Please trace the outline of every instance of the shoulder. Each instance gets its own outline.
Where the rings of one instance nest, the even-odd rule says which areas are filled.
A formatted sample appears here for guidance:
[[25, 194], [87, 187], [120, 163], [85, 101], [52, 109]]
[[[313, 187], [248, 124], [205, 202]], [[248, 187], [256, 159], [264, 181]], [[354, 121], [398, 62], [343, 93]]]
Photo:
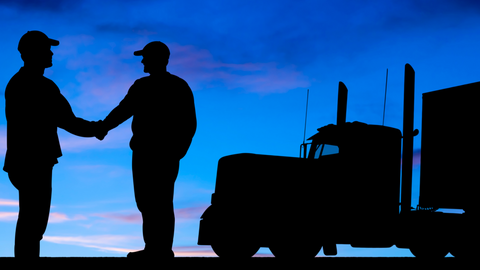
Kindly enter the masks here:
[[137, 83], [148, 82], [150, 78], [150, 76], [145, 76], [140, 78], [136, 80], [135, 80], [134, 84]]
[[54, 83], [51, 79], [44, 77], [42, 77], [42, 81], [45, 85], [49, 85], [48, 86], [51, 90], [55, 90], [55, 91], [60, 93], [60, 89], [58, 87], [55, 82]]
[[180, 84], [184, 84], [188, 85], [186, 81], [185, 80], [181, 78], [176, 75], [168, 73], [168, 75], [166, 75], [170, 78], [169, 79], [175, 82]]
[[150, 82], [149, 76], [145, 76], [145, 77], [140, 78], [134, 81], [134, 82], [130, 87], [128, 91], [128, 93], [130, 93], [138, 91], [138, 89], [142, 89], [146, 87], [151, 84], [151, 80]]
[[150, 81], [149, 76], [145, 76], [145, 77], [140, 78], [136, 80], [135, 81], [132, 86], [132, 87], [144, 84], [148, 84]]
[[60, 94], [60, 90], [56, 84], [52, 80], [47, 78], [43, 76], [28, 76], [22, 72], [18, 72], [11, 78], [7, 85], [5, 90], [5, 94], [9, 93], [9, 95], [14, 93], [21, 96], [30, 93], [37, 93], [39, 88], [42, 89], [41, 93]]
[[187, 82], [183, 79], [175, 75], [168, 73], [169, 82], [170, 86], [182, 91], [179, 92], [189, 92], [191, 93], [192, 91], [190, 87]]

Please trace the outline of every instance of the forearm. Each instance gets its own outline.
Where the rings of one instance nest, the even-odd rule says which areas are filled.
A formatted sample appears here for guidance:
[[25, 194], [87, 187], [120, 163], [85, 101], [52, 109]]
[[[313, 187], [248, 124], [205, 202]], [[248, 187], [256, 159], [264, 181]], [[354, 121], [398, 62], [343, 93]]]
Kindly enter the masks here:
[[74, 118], [73, 118], [69, 121], [58, 126], [61, 128], [65, 130], [74, 135], [82, 137], [94, 137], [96, 133], [98, 122], [88, 121], [81, 118], [76, 117]]
[[126, 106], [119, 105], [111, 111], [103, 121], [102, 125], [105, 130], [106, 128], [106, 131], [110, 131], [110, 130], [115, 128], [119, 125], [124, 122], [132, 116], [134, 114], [130, 111], [132, 110]]

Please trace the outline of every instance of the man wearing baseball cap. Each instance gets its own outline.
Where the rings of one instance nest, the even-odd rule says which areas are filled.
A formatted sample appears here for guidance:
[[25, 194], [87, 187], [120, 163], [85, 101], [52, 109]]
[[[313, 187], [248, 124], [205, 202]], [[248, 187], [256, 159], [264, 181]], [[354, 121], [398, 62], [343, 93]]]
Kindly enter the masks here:
[[75, 116], [70, 105], [54, 82], [43, 76], [45, 68], [52, 67], [52, 55], [51, 46], [59, 46], [59, 41], [49, 38], [43, 33], [39, 31], [29, 31], [21, 37], [18, 46], [24, 65], [11, 79], [7, 85], [5, 90], [7, 129], [7, 150], [5, 156], [4, 171], [6, 171], [12, 184], [19, 190], [19, 211], [16, 229], [14, 253], [16, 258], [34, 258], [39, 257], [40, 249], [40, 242], [46, 229], [49, 215], [52, 190], [52, 168], [62, 154], [57, 133], [57, 126], [75, 135], [85, 137], [93, 137], [98, 127], [98, 123], [90, 122]]
[[143, 234], [145, 245], [144, 250], [128, 253], [127, 258], [173, 258], [174, 254], [172, 250], [175, 222], [173, 203], [174, 191], [174, 186], [179, 170], [179, 162], [186, 154], [196, 130], [197, 124], [193, 94], [188, 84], [182, 79], [167, 72], [166, 67], [169, 61], [170, 50], [163, 42], [155, 41], [149, 43], [141, 50], [135, 51], [134, 55], [143, 57], [144, 72], [151, 75], [138, 79], [130, 88], [127, 94], [117, 107], [113, 109], [100, 125], [104, 127], [104, 136], [109, 131], [133, 116], [132, 127], [133, 135], [130, 142], [130, 146], [133, 152], [132, 157], [132, 168], [135, 199], [143, 220]]

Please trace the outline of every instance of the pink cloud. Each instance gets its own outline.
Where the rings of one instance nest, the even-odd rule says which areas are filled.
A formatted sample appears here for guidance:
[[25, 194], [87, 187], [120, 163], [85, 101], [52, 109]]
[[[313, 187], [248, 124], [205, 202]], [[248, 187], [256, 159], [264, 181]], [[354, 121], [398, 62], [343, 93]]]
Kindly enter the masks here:
[[176, 218], [183, 219], [193, 219], [200, 220], [201, 215], [203, 214], [208, 205], [200, 205], [202, 206], [189, 207], [177, 209], [175, 210], [175, 214]]
[[18, 216], [18, 212], [0, 212], [0, 221], [16, 221]]
[[176, 257], [217, 257], [217, 256], [211, 248], [210, 246], [178, 246], [180, 247], [174, 246], [173, 249], [174, 252]]
[[[85, 220], [87, 219], [85, 216], [81, 215], [76, 215], [73, 217], [68, 217], [66, 214], [57, 212], [51, 212], [49, 216], [48, 224], [49, 223], [59, 223], [71, 221], [81, 220]], [[0, 212], [0, 221], [16, 221], [18, 217], [18, 212]]]
[[[16, 212], [0, 212], [0, 221], [16, 221], [18, 216], [18, 211], [14, 211]], [[19, 203], [18, 200], [4, 199], [0, 199], [0, 206], [14, 207], [18, 207]]]
[[[104, 140], [100, 141], [93, 137], [89, 138], [78, 137], [66, 132], [59, 132], [60, 143], [63, 152], [80, 152], [91, 149], [108, 149], [125, 148], [129, 148], [129, 142], [131, 138], [132, 134], [131, 130], [130, 125], [123, 125], [113, 130], [108, 133]], [[4, 157], [7, 149], [6, 144], [6, 126], [0, 126], [0, 156]], [[100, 119], [87, 119], [90, 120], [95, 121]]]
[[139, 212], [126, 214], [115, 212], [111, 212], [109, 213], [100, 213], [92, 214], [92, 216], [94, 216], [115, 221], [119, 221], [122, 223], [129, 223], [142, 224], [142, 217], [140, 213]]
[[6, 126], [2, 125], [1, 127], [0, 125], [0, 156], [4, 156], [6, 152], [7, 146], [7, 142], [6, 144], [7, 139], [6, 132]]
[[198, 49], [191, 45], [181, 45], [175, 44], [169, 44], [172, 52], [169, 68], [175, 73], [186, 79], [190, 83], [193, 90], [215, 87], [219, 84], [229, 89], [242, 88], [250, 92], [255, 92], [263, 94], [276, 93], [282, 93], [300, 87], [308, 87], [310, 84], [308, 78], [298, 71], [294, 65], [289, 65], [281, 67], [276, 63], [272, 62], [268, 63], [226, 63], [216, 60], [210, 52], [204, 49]]
[[[80, 52], [79, 47], [84, 46], [86, 50], [95, 40], [89, 36], [80, 35], [67, 37], [61, 42], [67, 44], [56, 52], [61, 59], [65, 58], [67, 62], [67, 68], [77, 72], [76, 81], [69, 84], [61, 91], [65, 93], [73, 92], [76, 97], [71, 99], [71, 103], [88, 112], [95, 110], [99, 111], [113, 109], [123, 98], [135, 80], [148, 74], [143, 73], [143, 67], [140, 62], [142, 58], [133, 56], [133, 51], [140, 49], [149, 41], [145, 38], [134, 41], [130, 40], [124, 40], [96, 52], [86, 51]], [[304, 88], [310, 85], [309, 79], [305, 76], [293, 65], [280, 66], [275, 62], [263, 63], [233, 63], [223, 62], [217, 59], [207, 49], [200, 49], [191, 45], [182, 45], [174, 43], [168, 43], [172, 53], [168, 70], [186, 80], [194, 91], [214, 87], [222, 87], [228, 89], [235, 89], [240, 88], [250, 92], [265, 94], [274, 93], [282, 93], [299, 87]]]
[[49, 236], [45, 235], [43, 238], [44, 241], [60, 244], [73, 245], [85, 247], [94, 248], [103, 251], [112, 251], [122, 253], [127, 253], [135, 250], [126, 248], [118, 247], [119, 246], [126, 246], [131, 245], [132, 242], [135, 242], [142, 238], [138, 237], [125, 235], [107, 235], [85, 236]]
[[[90, 215], [92, 216], [99, 217], [116, 222], [125, 223], [129, 223], [142, 224], [143, 220], [141, 214], [137, 211], [130, 211], [128, 212], [115, 212], [97, 213]], [[189, 207], [177, 209], [174, 210], [177, 223], [178, 222], [182, 222], [182, 219], [189, 219], [200, 220], [200, 217], [208, 206], [206, 205], [200, 205], [202, 206]]]
[[0, 206], [18, 206], [19, 204], [18, 200], [4, 199], [0, 199]]
[[87, 219], [85, 216], [81, 215], [76, 215], [73, 217], [68, 217], [66, 214], [57, 212], [52, 212], [50, 214], [48, 222], [51, 223], [60, 223], [70, 221], [82, 220], [86, 220]]

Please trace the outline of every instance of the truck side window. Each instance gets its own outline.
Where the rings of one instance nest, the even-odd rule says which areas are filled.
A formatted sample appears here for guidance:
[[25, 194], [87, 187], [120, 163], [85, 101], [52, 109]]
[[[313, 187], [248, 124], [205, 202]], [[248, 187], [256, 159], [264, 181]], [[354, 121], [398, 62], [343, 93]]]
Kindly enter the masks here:
[[314, 158], [317, 159], [321, 156], [323, 156], [335, 154], [339, 153], [339, 149], [338, 146], [326, 144], [320, 144], [322, 145], [318, 145], [316, 149]]
[[334, 145], [325, 144], [322, 154], [322, 156], [328, 155], [337, 154], [339, 153], [339, 149], [338, 146]]

